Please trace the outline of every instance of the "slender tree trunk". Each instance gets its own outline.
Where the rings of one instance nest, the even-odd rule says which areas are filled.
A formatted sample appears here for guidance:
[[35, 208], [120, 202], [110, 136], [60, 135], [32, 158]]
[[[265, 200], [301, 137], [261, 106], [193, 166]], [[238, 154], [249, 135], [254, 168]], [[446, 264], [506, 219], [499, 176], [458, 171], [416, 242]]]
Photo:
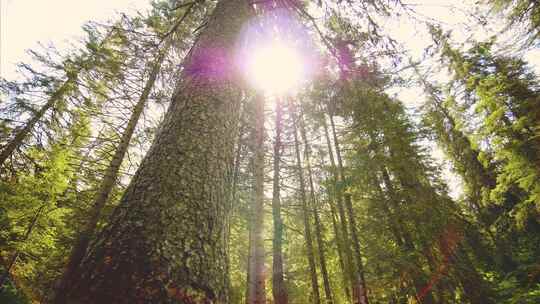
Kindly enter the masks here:
[[70, 286], [67, 302], [86, 303], [161, 303], [172, 302], [187, 303], [191, 301], [221, 303], [228, 303], [226, 263], [226, 248], [222, 248], [225, 235], [225, 209], [229, 202], [231, 189], [227, 178], [230, 174], [238, 125], [237, 121], [241, 94], [238, 78], [233, 63], [233, 49], [237, 35], [250, 14], [248, 3], [243, 0], [223, 0], [218, 2], [213, 13], [184, 63], [184, 69], [167, 113], [153, 144], [127, 189], [109, 224], [97, 239], [93, 248], [88, 252]]
[[304, 226], [304, 233], [306, 240], [307, 257], [309, 265], [311, 282], [313, 293], [313, 303], [320, 304], [320, 297], [316, 266], [314, 253], [309, 211], [305, 188], [305, 181], [300, 152], [300, 144], [298, 138], [298, 132], [297, 128], [298, 118], [295, 112], [296, 111], [292, 105], [292, 103], [289, 103], [289, 107], [292, 118], [296, 159], [297, 170], [299, 179], [302, 211]]
[[274, 229], [273, 248], [273, 281], [272, 281], [274, 304], [284, 304], [288, 303], [288, 296], [284, 280], [282, 243], [283, 241], [283, 224], [281, 214], [280, 187], [280, 171], [281, 153], [282, 145], [281, 141], [282, 123], [282, 101], [278, 98], [276, 101], [276, 113], [275, 126], [276, 132], [274, 146], [273, 173], [273, 190], [272, 209]]
[[265, 257], [263, 233], [264, 217], [264, 96], [257, 96], [255, 101], [254, 134], [253, 151], [254, 157], [253, 161], [254, 175], [254, 191], [253, 204], [251, 209], [250, 242], [250, 260], [247, 304], [262, 304], [266, 303], [265, 279]]
[[[367, 290], [364, 275], [363, 263], [358, 235], [356, 230], [356, 226], [350, 193], [344, 193], [345, 205], [349, 222], [349, 227], [352, 240], [352, 244], [355, 251], [356, 259], [356, 283], [353, 292], [354, 303], [363, 304], [368, 304]], [[340, 147], [334, 123], [333, 115], [330, 112], [330, 120], [336, 153], [338, 164], [338, 169], [340, 181], [344, 183], [345, 177]]]
[[[4, 164], [9, 157], [13, 154], [15, 150], [19, 148], [38, 122], [42, 120], [43, 117], [50, 109], [54, 107], [59, 100], [63, 99], [66, 95], [77, 83], [78, 78], [84, 64], [82, 64], [73, 71], [67, 73], [67, 78], [51, 95], [48, 100], [32, 117], [24, 126], [24, 127], [17, 132], [12, 140], [4, 147], [0, 153], [0, 167]], [[98, 50], [102, 48], [106, 44], [113, 33], [116, 29], [113, 28], [104, 38], [99, 45]], [[89, 58], [85, 60], [90, 60], [93, 58]]]
[[[405, 225], [399, 215], [394, 214], [399, 210], [397, 204], [398, 200], [397, 195], [389, 175], [386, 167], [382, 166], [381, 171], [384, 183], [388, 191], [390, 202], [396, 211], [394, 213], [389, 206], [385, 204], [383, 206], [388, 214], [391, 222], [391, 226], [394, 233], [397, 244], [406, 251], [411, 253], [415, 252], [415, 247], [411, 236], [405, 228]], [[417, 266], [417, 271], [411, 274], [411, 278], [416, 291], [417, 296], [421, 295], [419, 302], [429, 304], [435, 303], [435, 299], [431, 289], [428, 285], [428, 281], [424, 278], [424, 274], [421, 270], [421, 266]]]
[[347, 277], [347, 270], [344, 263], [343, 256], [343, 241], [341, 236], [341, 232], [339, 229], [337, 217], [338, 217], [335, 205], [333, 198], [330, 198], [329, 202], [332, 220], [332, 225], [337, 245], [338, 260], [341, 272], [342, 272], [342, 282], [346, 298], [350, 298], [351, 294], [350, 295], [349, 281]]
[[137, 103], [133, 109], [127, 125], [122, 135], [119, 143], [100, 184], [99, 189], [94, 199], [87, 224], [79, 234], [75, 244], [68, 259], [68, 263], [58, 287], [54, 302], [58, 304], [65, 303], [66, 299], [64, 290], [69, 289], [69, 285], [77, 271], [80, 264], [86, 253], [90, 241], [94, 235], [103, 209], [117, 180], [119, 170], [130, 143], [140, 117], [146, 105], [149, 96], [153, 88], [161, 67], [163, 61], [171, 44], [170, 38], [166, 43], [162, 49], [158, 51], [157, 57], [152, 65], [151, 71]]
[[[341, 230], [341, 242], [338, 242], [338, 247], [341, 243], [341, 248], [337, 249], [341, 250], [344, 254], [344, 275], [346, 276], [346, 280], [351, 286], [352, 290], [355, 290], [357, 285], [355, 280], [354, 267], [354, 263], [351, 250], [349, 244], [350, 244], [347, 225], [347, 221], [343, 201], [342, 184], [341, 186], [337, 168], [335, 161], [332, 144], [330, 137], [328, 125], [326, 120], [326, 116], [324, 116], [323, 121], [324, 133], [326, 141], [333, 177], [334, 192], [337, 203], [338, 216]], [[348, 297], [352, 296], [347, 287], [346, 292]]]
[[17, 148], [19, 148], [38, 122], [42, 119], [46, 112], [54, 106], [58, 100], [62, 99], [65, 95], [76, 82], [77, 76], [72, 77], [68, 77], [61, 86], [57, 89], [52, 94], [48, 100], [34, 115], [24, 126], [24, 127], [17, 132], [12, 140], [4, 147], [0, 153], [0, 166], [2, 166], [5, 162], [13, 153]]
[[326, 261], [325, 246], [322, 234], [323, 227], [322, 226], [317, 208], [317, 200], [314, 187], [312, 167], [311, 166], [311, 148], [307, 138], [307, 134], [303, 117], [303, 113], [299, 111], [300, 134], [305, 146], [304, 151], [304, 157], [308, 174], [308, 178], [310, 194], [310, 208], [312, 209], [315, 222], [315, 231], [316, 237], [322, 277], [323, 279], [323, 285], [325, 293], [325, 302], [328, 304], [333, 303], [332, 295]]

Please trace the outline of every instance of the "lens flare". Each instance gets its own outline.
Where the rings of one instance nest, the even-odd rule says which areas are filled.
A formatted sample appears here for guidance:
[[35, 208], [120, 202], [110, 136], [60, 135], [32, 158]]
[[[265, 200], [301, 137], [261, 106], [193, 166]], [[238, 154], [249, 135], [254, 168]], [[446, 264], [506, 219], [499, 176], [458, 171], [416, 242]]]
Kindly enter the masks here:
[[272, 43], [263, 45], [256, 47], [247, 59], [247, 65], [246, 78], [257, 88], [271, 94], [282, 94], [298, 87], [303, 80], [304, 72], [304, 66], [303, 59], [295, 49], [279, 42]]
[[235, 54], [236, 65], [241, 70], [245, 80], [255, 89], [263, 92], [267, 95], [283, 95], [294, 94], [310, 81], [317, 72], [319, 65], [319, 57], [315, 46], [306, 27], [298, 19], [296, 15], [291, 14], [289, 10], [281, 9], [275, 9], [253, 18], [245, 24], [238, 39]]

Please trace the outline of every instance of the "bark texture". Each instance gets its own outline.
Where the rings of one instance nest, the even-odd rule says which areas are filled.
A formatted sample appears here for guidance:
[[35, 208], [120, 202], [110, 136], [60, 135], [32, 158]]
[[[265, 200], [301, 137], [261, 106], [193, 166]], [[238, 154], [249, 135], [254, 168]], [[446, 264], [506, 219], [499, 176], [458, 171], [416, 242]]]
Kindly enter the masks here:
[[264, 219], [264, 100], [263, 96], [257, 96], [255, 104], [254, 127], [253, 158], [254, 184], [253, 203], [251, 207], [250, 236], [250, 254], [249, 269], [248, 292], [247, 304], [262, 304], [266, 303], [265, 281], [265, 257], [263, 233]]
[[143, 89], [142, 93], [133, 109], [127, 125], [122, 135], [119, 143], [106, 171], [92, 205], [88, 221], [83, 229], [80, 233], [69, 257], [67, 266], [59, 285], [55, 300], [57, 304], [65, 303], [64, 290], [69, 289], [70, 283], [86, 253], [90, 241], [94, 234], [103, 209], [117, 180], [119, 170], [129, 146], [132, 137], [140, 117], [144, 109], [149, 96], [161, 67], [162, 63], [171, 44], [170, 38], [159, 52], [151, 68], [150, 74]]
[[233, 64], [233, 48], [238, 33], [249, 15], [250, 10], [247, 2], [243, 0], [218, 1], [216, 8], [184, 63], [184, 69], [168, 111], [152, 146], [127, 189], [108, 226], [99, 236], [86, 256], [67, 296], [69, 303], [228, 303], [226, 264], [225, 231], [225, 210], [231, 195], [229, 180], [236, 136], [239, 106], [241, 94]]

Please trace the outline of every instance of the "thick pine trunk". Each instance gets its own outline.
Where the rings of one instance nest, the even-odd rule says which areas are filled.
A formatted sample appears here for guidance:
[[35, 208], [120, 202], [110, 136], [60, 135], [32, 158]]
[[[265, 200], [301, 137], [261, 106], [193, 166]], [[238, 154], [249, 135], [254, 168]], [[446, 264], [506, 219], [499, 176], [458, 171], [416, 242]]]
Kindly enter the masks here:
[[308, 174], [308, 179], [310, 194], [310, 208], [312, 209], [315, 223], [315, 232], [318, 248], [319, 259], [323, 281], [323, 285], [325, 293], [325, 302], [329, 304], [333, 303], [332, 295], [326, 261], [325, 244], [322, 235], [323, 228], [317, 208], [317, 199], [316, 197], [313, 179], [313, 172], [311, 164], [311, 147], [308, 140], [302, 111], [299, 115], [300, 132], [302, 140], [305, 146], [304, 151], [304, 157]]
[[68, 259], [68, 263], [58, 287], [54, 302], [58, 304], [65, 303], [64, 290], [69, 289], [69, 285], [87, 251], [89, 243], [94, 234], [103, 209], [116, 182], [120, 168], [139, 119], [144, 109], [157, 77], [164, 59], [171, 43], [169, 38], [164, 46], [158, 53], [140, 97], [133, 109], [127, 125], [121, 137], [120, 141], [105, 173], [93, 202], [88, 221], [82, 231], [80, 231], [74, 246]]
[[283, 224], [281, 214], [280, 187], [280, 171], [281, 153], [282, 145], [281, 141], [282, 123], [282, 102], [279, 98], [276, 102], [276, 114], [275, 125], [276, 131], [274, 145], [273, 174], [273, 188], [272, 209], [274, 230], [273, 247], [273, 276], [272, 283], [274, 303], [277, 304], [284, 304], [288, 303], [288, 295], [284, 281], [283, 258], [282, 246], [283, 238]]
[[109, 224], [99, 236], [81, 264], [79, 273], [73, 277], [67, 303], [186, 303], [190, 301], [222, 303], [228, 303], [226, 263], [226, 251], [223, 240], [226, 233], [224, 215], [231, 193], [228, 178], [230, 174], [236, 136], [238, 115], [241, 93], [233, 66], [233, 48], [237, 34], [250, 14], [247, 2], [243, 0], [218, 1], [214, 12], [185, 61], [183, 73], [168, 111], [152, 146], [126, 191]]
[[[355, 218], [352, 206], [351, 196], [347, 193], [343, 193], [345, 200], [345, 205], [347, 213], [352, 244], [355, 252], [356, 271], [355, 274], [355, 283], [353, 289], [353, 303], [364, 304], [368, 304], [367, 290], [365, 281], [362, 257], [358, 235], [356, 228]], [[334, 123], [333, 115], [330, 113], [330, 118], [331, 126], [338, 165], [339, 180], [343, 183], [345, 179], [345, 175], [341, 153], [341, 151]]]
[[265, 257], [263, 233], [264, 219], [264, 96], [257, 96], [255, 102], [254, 133], [252, 146], [253, 152], [254, 188], [253, 201], [251, 208], [250, 239], [250, 259], [247, 304], [262, 304], [266, 303], [265, 278]]
[[297, 172], [299, 180], [300, 196], [304, 228], [304, 235], [306, 239], [306, 243], [307, 255], [310, 272], [310, 276], [313, 294], [313, 303], [320, 304], [320, 297], [316, 266], [311, 231], [311, 226], [307, 199], [305, 187], [305, 181], [300, 152], [300, 143], [299, 143], [297, 126], [298, 122], [298, 118], [295, 112], [295, 108], [290, 104], [289, 105], [293, 127]]

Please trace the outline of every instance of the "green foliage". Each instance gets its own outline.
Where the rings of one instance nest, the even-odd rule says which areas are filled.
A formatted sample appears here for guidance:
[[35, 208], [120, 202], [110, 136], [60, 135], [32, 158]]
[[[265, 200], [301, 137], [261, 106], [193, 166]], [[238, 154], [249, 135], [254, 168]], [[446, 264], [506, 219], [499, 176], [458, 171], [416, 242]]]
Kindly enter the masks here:
[[2, 291], [0, 294], [0, 301], [1, 303], [10, 304], [27, 304], [31, 303], [27, 297], [14, 287], [12, 283], [8, 281], [2, 287]]
[[[51, 148], [50, 154], [38, 151], [31, 151], [31, 155], [37, 164], [36, 171], [18, 175], [16, 182], [4, 181], [0, 184], [0, 200], [5, 203], [6, 208], [5, 219], [10, 229], [3, 230], [0, 236], [4, 245], [0, 248], [3, 259], [8, 260], [15, 254], [19, 253], [18, 261], [11, 271], [17, 274], [16, 279], [23, 289], [30, 294], [36, 296], [45, 290], [46, 284], [50, 284], [52, 277], [58, 274], [47, 272], [50, 255], [57, 250], [57, 241], [70, 229], [64, 220], [70, 211], [60, 206], [58, 202], [65, 199], [64, 194], [72, 174], [68, 165], [68, 160], [71, 152], [58, 145]], [[40, 285], [35, 284], [40, 281]]]
[[[333, 65], [298, 98], [305, 118], [309, 143], [315, 152], [310, 155], [315, 183], [315, 206], [323, 226], [321, 246], [325, 249], [329, 278], [335, 303], [349, 303], [345, 290], [350, 284], [347, 274], [357, 261], [346, 261], [342, 269], [343, 253], [339, 241], [342, 217], [335, 211], [342, 192], [351, 196], [371, 303], [416, 303], [420, 294], [436, 303], [536, 303], [540, 301], [540, 222], [540, 95], [538, 79], [519, 57], [494, 54], [495, 40], [475, 44], [465, 52], [451, 46], [450, 35], [435, 27], [430, 28], [454, 80], [447, 86], [436, 87], [423, 78], [420, 82], [429, 97], [421, 108], [421, 121], [385, 89], [393, 86], [387, 72], [379, 71], [379, 62], [372, 61], [380, 44], [391, 45], [391, 39], [381, 36], [370, 12], [391, 13], [387, 3], [337, 2], [324, 18], [325, 37], [347, 66], [337, 80], [331, 80], [336, 69]], [[4, 292], [0, 293], [0, 303], [28, 303], [50, 298], [55, 281], [60, 276], [76, 236], [88, 219], [93, 198], [116, 148], [133, 100], [139, 96], [150, 66], [164, 37], [173, 41], [174, 54], [165, 59], [162, 75], [149, 99], [161, 105], [178, 91], [173, 86], [183, 59], [214, 2], [154, 1], [148, 16], [125, 17], [105, 28], [89, 23], [84, 28], [87, 36], [83, 48], [58, 61], [34, 51], [35, 58], [47, 67], [47, 73], [23, 66], [29, 76], [20, 82], [2, 80], [0, 139], [2, 145], [12, 139], [10, 134], [22, 126], [15, 118], [30, 116], [43, 101], [55, 95], [58, 100], [0, 172], [0, 260], [5, 268], [11, 258], [18, 255]], [[299, 186], [292, 147], [292, 125], [284, 122], [281, 182], [282, 215], [284, 223], [283, 253], [286, 284], [290, 303], [314, 303], [298, 193]], [[229, 209], [227, 238], [230, 303], [242, 303], [246, 301], [252, 168], [248, 161], [251, 129], [245, 125], [238, 143], [240, 158], [233, 205]], [[121, 173], [98, 225], [105, 226], [126, 186], [157, 132], [167, 132], [155, 124], [142, 126], [131, 143], [131, 152], [123, 163]], [[495, 5], [508, 12], [511, 24], [527, 24], [530, 37], [537, 40], [540, 21], [538, 5], [530, 1], [493, 1]], [[451, 199], [438, 162], [434, 160], [430, 147], [434, 139], [463, 181], [463, 197]], [[333, 180], [337, 170], [328, 164], [330, 152], [336, 154], [336, 142], [328, 151], [323, 131], [330, 114], [336, 123], [340, 150], [344, 157], [344, 180]], [[271, 248], [272, 216], [265, 214], [265, 248]], [[364, 15], [347, 15], [341, 8], [359, 9], [362, 4], [372, 8]], [[271, 294], [271, 262], [265, 264], [268, 298]], [[159, 121], [161, 112], [152, 106], [146, 119]], [[184, 26], [171, 30], [187, 12]], [[318, 250], [314, 252], [318, 271], [321, 261]], [[286, 109], [284, 116], [291, 116], [294, 109]], [[358, 24], [366, 20], [367, 30]]]

